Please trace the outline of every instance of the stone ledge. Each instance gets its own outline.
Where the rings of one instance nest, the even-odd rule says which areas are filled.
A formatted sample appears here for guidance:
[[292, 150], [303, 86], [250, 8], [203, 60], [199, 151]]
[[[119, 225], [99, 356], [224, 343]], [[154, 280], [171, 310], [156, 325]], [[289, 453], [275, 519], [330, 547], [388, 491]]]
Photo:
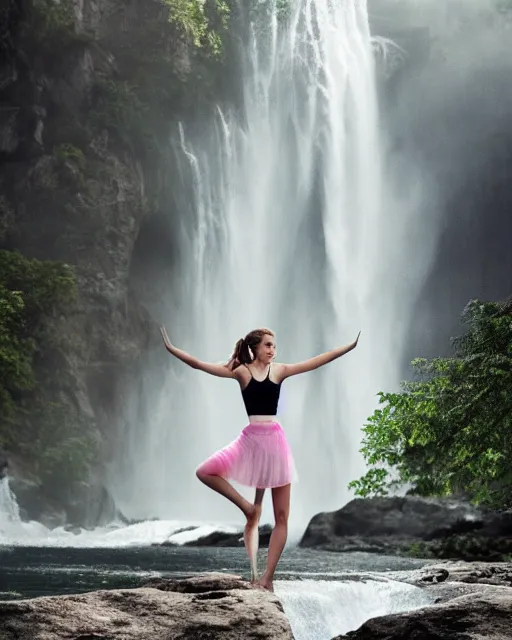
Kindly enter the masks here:
[[86, 638], [108, 640], [217, 640], [293, 640], [292, 632], [279, 600], [273, 593], [253, 588], [238, 576], [213, 573], [182, 580], [154, 580], [141, 588], [97, 591], [85, 594], [43, 597], [18, 601], [0, 602], [0, 639], [7, 640], [82, 640]]

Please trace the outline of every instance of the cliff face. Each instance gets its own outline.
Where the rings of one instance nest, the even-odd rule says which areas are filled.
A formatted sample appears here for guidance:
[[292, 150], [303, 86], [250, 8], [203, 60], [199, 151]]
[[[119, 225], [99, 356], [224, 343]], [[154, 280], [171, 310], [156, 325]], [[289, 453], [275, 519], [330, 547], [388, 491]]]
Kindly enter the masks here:
[[14, 488], [27, 516], [39, 519], [53, 507], [52, 522], [94, 522], [113, 513], [101, 482], [101, 469], [109, 454], [109, 435], [126, 378], [136, 377], [142, 353], [159, 334], [130, 288], [130, 267], [134, 247], [142, 223], [157, 213], [163, 197], [168, 201], [172, 190], [160, 169], [170, 127], [187, 113], [187, 119], [198, 117], [209, 100], [221, 62], [205, 47], [195, 46], [179, 27], [169, 21], [169, 7], [153, 0], [28, 0], [9, 0], [1, 15], [0, 118], [0, 249], [18, 250], [30, 258], [62, 261], [75, 267], [78, 299], [49, 320], [59, 343], [43, 346], [36, 356], [35, 367], [46, 380], [41, 388], [47, 402], [58, 402], [68, 409], [65, 420], [73, 420], [91, 435], [97, 447], [91, 475], [67, 484], [57, 473], [43, 482], [37, 463], [16, 451], [8, 452]]

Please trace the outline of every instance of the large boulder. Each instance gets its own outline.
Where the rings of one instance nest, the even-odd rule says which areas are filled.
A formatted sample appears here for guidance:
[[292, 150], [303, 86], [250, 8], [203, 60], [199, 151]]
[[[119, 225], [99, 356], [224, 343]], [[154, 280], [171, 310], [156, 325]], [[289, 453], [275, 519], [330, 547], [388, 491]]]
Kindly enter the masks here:
[[512, 563], [492, 563], [442, 562], [411, 572], [391, 572], [388, 576], [426, 589], [434, 595], [434, 605], [413, 611], [370, 619], [357, 630], [338, 636], [332, 640], [478, 640], [504, 640], [512, 638], [510, 623], [512, 612]]
[[512, 616], [512, 590], [503, 588], [495, 593], [479, 593], [462, 596], [442, 604], [405, 613], [380, 617], [369, 620], [357, 630], [344, 635], [338, 636], [332, 640], [479, 640], [504, 640], [512, 638], [511, 624]]
[[293, 640], [291, 629], [277, 597], [269, 592], [253, 588], [237, 576], [218, 574], [207, 574], [184, 580], [156, 580], [141, 588], [91, 592], [86, 594], [63, 596], [43, 597], [15, 602], [0, 602], [0, 637], [4, 640], [74, 640], [90, 638], [117, 640], [161, 640], [173, 638], [184, 640], [285, 640]]
[[498, 560], [512, 551], [512, 514], [486, 511], [463, 501], [406, 496], [386, 498], [355, 499], [338, 511], [318, 514], [312, 518], [300, 542], [300, 546], [333, 551], [362, 551], [384, 553], [411, 553], [425, 557], [461, 558], [468, 560]]
[[391, 535], [427, 539], [444, 528], [464, 525], [474, 528], [477, 522], [481, 520], [482, 514], [472, 506], [461, 502], [406, 496], [406, 497], [355, 499], [337, 511], [329, 513], [320, 513], [311, 520], [301, 542], [301, 546], [315, 546], [331, 540], [333, 536], [338, 537], [364, 536], [369, 538], [387, 536]]
[[[210, 547], [244, 547], [243, 535], [243, 531], [233, 533], [220, 531], [216, 531], [209, 534], [185, 543], [184, 546], [199, 547], [205, 546]], [[263, 525], [259, 527], [259, 546], [262, 548], [268, 547], [271, 534], [273, 529], [271, 525]]]

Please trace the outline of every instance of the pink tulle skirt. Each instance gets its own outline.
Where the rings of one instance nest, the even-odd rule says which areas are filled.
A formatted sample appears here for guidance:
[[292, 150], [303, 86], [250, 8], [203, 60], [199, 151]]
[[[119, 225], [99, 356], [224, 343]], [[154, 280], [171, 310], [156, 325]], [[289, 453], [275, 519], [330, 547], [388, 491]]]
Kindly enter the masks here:
[[287, 485], [296, 479], [295, 467], [291, 451], [283, 429], [276, 421], [271, 423], [251, 423], [243, 429], [238, 438], [222, 449], [216, 452], [198, 467], [197, 471], [209, 475], [217, 475], [244, 485], [257, 488], [271, 488]]

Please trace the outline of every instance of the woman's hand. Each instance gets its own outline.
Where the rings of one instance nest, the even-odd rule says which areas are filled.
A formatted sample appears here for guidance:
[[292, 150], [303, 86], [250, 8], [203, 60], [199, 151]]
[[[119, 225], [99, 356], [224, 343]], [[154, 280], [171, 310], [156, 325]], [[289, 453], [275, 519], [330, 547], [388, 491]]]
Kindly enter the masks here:
[[233, 378], [235, 377], [230, 367], [225, 364], [208, 363], [200, 360], [172, 344], [164, 327], [160, 326], [160, 331], [167, 351], [180, 360], [194, 369], [197, 369], [218, 377], [229, 378]]
[[166, 331], [165, 327], [161, 326], [160, 330], [163, 340], [165, 348], [171, 353], [172, 353], [172, 349], [173, 345], [171, 343]]
[[355, 340], [352, 344], [352, 348], [355, 348], [357, 346], [358, 342], [361, 332], [360, 330]]

